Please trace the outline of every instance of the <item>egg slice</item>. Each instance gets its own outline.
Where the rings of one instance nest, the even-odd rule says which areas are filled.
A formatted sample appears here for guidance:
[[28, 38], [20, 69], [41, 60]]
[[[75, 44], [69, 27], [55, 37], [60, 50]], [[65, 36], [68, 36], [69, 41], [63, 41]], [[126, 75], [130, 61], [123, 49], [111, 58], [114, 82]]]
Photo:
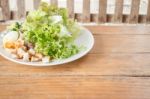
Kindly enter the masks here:
[[3, 42], [4, 46], [7, 42], [13, 42], [17, 41], [19, 37], [19, 33], [15, 31], [11, 31], [7, 33], [3, 38]]
[[8, 32], [5, 36], [4, 35], [3, 42], [8, 41], [14, 41], [18, 40], [19, 36], [18, 32], [14, 31], [12, 31]]

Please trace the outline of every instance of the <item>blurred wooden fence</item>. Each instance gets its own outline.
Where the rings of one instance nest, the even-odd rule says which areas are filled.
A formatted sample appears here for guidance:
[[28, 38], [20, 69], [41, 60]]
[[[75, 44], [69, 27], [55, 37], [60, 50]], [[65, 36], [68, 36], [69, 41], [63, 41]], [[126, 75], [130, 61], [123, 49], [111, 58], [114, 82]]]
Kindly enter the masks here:
[[[150, 23], [150, 0], [148, 0], [148, 4], [147, 13], [146, 15], [140, 15], [139, 12], [140, 4], [140, 0], [132, 0], [131, 7], [131, 9], [130, 14], [127, 15], [123, 14], [123, 4], [124, 0], [115, 0], [115, 10], [114, 14], [107, 14], [106, 9], [107, 11], [107, 0], [99, 0], [99, 9], [98, 14], [91, 14], [90, 11], [90, 0], [83, 0], [83, 13], [74, 13], [74, 0], [67, 0], [67, 7], [69, 12], [69, 16], [72, 18], [74, 18], [78, 21], [86, 23], [90, 22], [103, 23], [109, 22], [116, 23], [135, 23], [133, 24], [140, 23]], [[5, 21], [9, 20], [18, 19], [22, 18], [26, 16], [27, 12], [25, 9], [25, 0], [17, 0], [17, 6], [18, 10], [16, 11], [10, 11], [9, 2], [9, 0], [0, 0], [0, 5], [1, 9], [0, 10], [2, 13], [3, 20], [0, 21]], [[39, 5], [41, 0], [34, 0], [33, 3], [34, 9], [37, 9]], [[58, 5], [58, 0], [51, 0], [51, 2], [49, 3], [53, 4]]]

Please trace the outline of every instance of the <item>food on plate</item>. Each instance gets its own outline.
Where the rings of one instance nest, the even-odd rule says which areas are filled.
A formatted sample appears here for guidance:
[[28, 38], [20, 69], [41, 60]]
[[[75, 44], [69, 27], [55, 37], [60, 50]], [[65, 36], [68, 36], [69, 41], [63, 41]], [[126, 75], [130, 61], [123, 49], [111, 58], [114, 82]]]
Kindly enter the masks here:
[[48, 5], [47, 3], [43, 2], [40, 5], [38, 10], [30, 12], [29, 13], [24, 22], [20, 23], [18, 22], [14, 23], [8, 27], [8, 31], [6, 35], [3, 38], [3, 47], [8, 50], [11, 54], [13, 58], [18, 59], [22, 59], [23, 61], [30, 62], [37, 62], [41, 61], [42, 62], [47, 63], [54, 59], [61, 59], [68, 58], [78, 53], [82, 49], [74, 43], [75, 39], [80, 35], [80, 27], [73, 19], [69, 19], [68, 16], [67, 9], [63, 8], [59, 8], [55, 6]]

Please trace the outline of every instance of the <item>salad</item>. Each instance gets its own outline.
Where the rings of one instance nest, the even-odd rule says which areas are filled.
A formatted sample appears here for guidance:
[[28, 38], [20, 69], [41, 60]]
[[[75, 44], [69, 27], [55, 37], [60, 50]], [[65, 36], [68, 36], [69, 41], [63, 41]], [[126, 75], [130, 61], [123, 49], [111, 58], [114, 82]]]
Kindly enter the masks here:
[[68, 18], [68, 16], [67, 9], [63, 8], [59, 8], [55, 6], [48, 5], [47, 3], [43, 2], [40, 5], [38, 10], [30, 12], [23, 23], [19, 23], [19, 22], [14, 23], [8, 27], [8, 32], [3, 38], [3, 46], [6, 50], [10, 52], [13, 58], [20, 59], [21, 59], [28, 62], [36, 62], [40, 61], [45, 62], [49, 62], [54, 59], [62, 59], [71, 57], [71, 56], [76, 54], [80, 52], [80, 47], [74, 44], [75, 39], [79, 36], [80, 30], [80, 26], [73, 20]]

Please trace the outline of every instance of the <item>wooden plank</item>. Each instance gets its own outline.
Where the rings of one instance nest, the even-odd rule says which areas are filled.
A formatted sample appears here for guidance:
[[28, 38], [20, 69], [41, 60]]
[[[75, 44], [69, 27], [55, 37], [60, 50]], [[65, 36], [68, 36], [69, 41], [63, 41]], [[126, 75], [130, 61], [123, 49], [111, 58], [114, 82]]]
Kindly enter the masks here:
[[123, 15], [122, 17], [123, 9], [123, 1], [125, 0], [116, 0], [115, 7], [115, 8], [114, 20], [113, 21], [115, 22], [122, 23], [122, 19]]
[[148, 4], [147, 11], [146, 22], [149, 23], [150, 23], [150, 0], [148, 0]]
[[82, 58], [76, 61], [69, 63], [57, 66], [51, 67], [52, 66], [46, 67], [35, 67], [22, 65], [15, 63], [9, 61], [1, 57], [0, 58], [0, 75], [3, 76], [16, 76], [20, 75], [25, 76], [46, 76], [44, 77], [53, 76], [74, 76], [72, 75], [81, 76], [87, 75], [94, 76], [98, 75], [101, 76], [105, 75], [108, 76], [110, 75], [115, 76], [115, 75], [122, 76], [150, 76], [150, 54], [146, 53], [145, 54], [143, 53], [135, 54], [121, 53], [101, 54], [95, 53], [97, 54], [89, 54]]
[[17, 20], [18, 18], [18, 11], [11, 11], [11, 19], [13, 20]]
[[33, 1], [34, 7], [34, 9], [38, 9], [38, 8], [40, 4], [41, 0], [35, 0]]
[[131, 9], [129, 20], [129, 23], [138, 23], [138, 19], [139, 17], [138, 18], [139, 14], [139, 10], [140, 6], [139, 8], [140, 4], [140, 0], [132, 0]]
[[78, 13], [76, 13], [75, 16], [75, 20], [77, 20], [77, 22], [82, 22], [82, 14]]
[[[90, 14], [90, 16], [91, 22], [95, 22], [93, 23], [98, 22], [98, 19], [99, 15], [97, 14]], [[80, 13], [75, 13], [75, 19], [79, 22], [83, 21], [82, 20], [82, 14]], [[113, 20], [114, 15], [110, 14], [108, 14], [106, 15], [107, 19], [107, 22], [112, 22]], [[123, 23], [127, 23], [127, 21], [128, 15], [123, 15]], [[144, 16], [145, 17], [143, 14], [142, 17]], [[143, 20], [142, 19], [142, 21], [143, 21]]]
[[[90, 14], [91, 18], [91, 22], [98, 22], [98, 16], [100, 15], [94, 14]], [[113, 22], [114, 20], [114, 15], [112, 14], [108, 14], [106, 15], [108, 24], [109, 22]], [[122, 23], [128, 23], [129, 21], [129, 17], [131, 16], [124, 14], [122, 17]], [[139, 15], [139, 23], [145, 23], [146, 21], [146, 15]], [[83, 21], [82, 20], [82, 14], [78, 13], [75, 13], [75, 19], [79, 22]], [[124, 24], [119, 24], [122, 25]], [[128, 25], [130, 25], [129, 23]], [[115, 25], [115, 24], [114, 23], [114, 25]], [[132, 25], [132, 24], [131, 23], [131, 25]]]
[[[113, 26], [112, 28], [104, 26], [98, 27], [92, 28], [94, 29], [88, 28], [91, 30], [95, 30], [92, 32], [95, 32], [95, 45], [91, 53], [140, 53], [144, 52], [145, 53], [150, 52], [150, 45], [146, 43], [149, 42], [150, 42], [150, 36], [149, 34], [150, 30], [148, 28], [150, 27], [148, 26], [144, 28], [144, 26], [140, 28], [140, 26], [135, 26], [132, 30], [129, 26], [125, 28], [126, 27], [119, 27], [119, 26], [113, 29]], [[146, 33], [148, 35], [145, 35]], [[144, 35], [142, 35], [143, 33]], [[95, 31], [96, 30], [98, 31]]]
[[82, 21], [85, 22], [90, 22], [90, 0], [83, 0], [83, 11], [82, 15], [83, 13], [82, 17]]
[[18, 76], [18, 77], [11, 76], [5, 77], [0, 77], [0, 97], [3, 99], [47, 99], [51, 98], [56, 99], [149, 99], [150, 95], [150, 78], [148, 77], [102, 77], [96, 76], [92, 77], [88, 76], [81, 77], [77, 76], [61, 77], [56, 76], [52, 77], [47, 76], [45, 77], [41, 77], [37, 76], [33, 76], [26, 77], [28, 76], [22, 77]]
[[90, 14], [91, 18], [91, 22], [95, 22], [94, 23], [98, 22], [98, 14]]
[[[90, 16], [91, 22], [98, 23], [98, 19], [99, 15], [97, 14], [90, 14]], [[82, 19], [83, 15], [80, 13], [75, 13], [75, 18], [78, 22], [82, 22], [82, 21], [83, 17]], [[110, 18], [108, 16], [110, 15], [107, 15], [107, 18]], [[111, 18], [110, 21], [112, 19], [112, 15], [111, 14]], [[108, 20], [108, 22], [109, 22], [109, 21]]]
[[58, 6], [58, 0], [51, 0], [51, 4], [54, 5]]
[[10, 18], [10, 13], [9, 4], [9, 0], [0, 0], [0, 5], [2, 9], [3, 19], [5, 20], [9, 20]]
[[97, 25], [95, 26], [84, 26], [87, 28], [95, 35], [100, 35], [98, 34], [102, 35], [100, 34], [107, 35], [114, 35], [112, 34], [117, 35], [117, 34], [122, 35], [143, 35], [141, 34], [145, 35], [150, 34], [150, 26], [146, 25], [148, 26], [143, 25], [139, 25], [135, 26], [131, 25], [125, 25], [127, 26], [123, 25], [115, 25], [113, 26], [109, 25], [107, 26], [103, 25], [99, 26], [101, 25]]
[[6, 25], [0, 24], [0, 32], [4, 31], [7, 27], [9, 25], [4, 24]]
[[67, 0], [67, 5], [69, 16], [69, 17], [74, 19], [75, 15], [74, 14], [74, 0]]
[[99, 23], [105, 23], [107, 20], [106, 14], [107, 4], [107, 0], [99, 0], [99, 18], [98, 16]]
[[117, 35], [111, 34], [113, 35], [95, 35], [95, 46], [91, 52], [92, 53], [149, 53], [150, 51], [150, 45], [147, 43], [150, 42], [150, 35]]
[[147, 23], [146, 20], [147, 20], [146, 17], [148, 16], [144, 15], [139, 15], [139, 18], [138, 23], [143, 24]]
[[2, 8], [0, 6], [0, 21], [4, 20], [3, 19], [3, 17]]
[[18, 19], [23, 18], [26, 16], [25, 2], [25, 0], [17, 0], [17, 17]]
[[[1, 57], [0, 58], [0, 75], [8, 75], [8, 71], [10, 76], [11, 75], [25, 74], [26, 75], [31, 74], [35, 74], [39, 73], [51, 75], [75, 75], [73, 74], [80, 75], [121, 75], [138, 76], [147, 75], [145, 76], [150, 76], [149, 66], [150, 62], [150, 45], [147, 43], [150, 42], [150, 35], [148, 34], [145, 35], [143, 31], [146, 31], [149, 27], [145, 28], [143, 27], [139, 28], [143, 34], [139, 32], [139, 34], [136, 29], [137, 28], [138, 30], [138, 26], [136, 26], [132, 29], [128, 27], [124, 26], [124, 27], [119, 26], [113, 29], [113, 26], [112, 28], [104, 26], [99, 26], [99, 29], [97, 26], [96, 30], [101, 34], [95, 34], [95, 42], [94, 47], [90, 53], [91, 54], [89, 54], [83, 58], [74, 62], [73, 62], [59, 66], [53, 67], [47, 67], [43, 68], [39, 67], [33, 67], [21, 65], [11, 62]], [[108, 33], [112, 31], [114, 33], [106, 34], [102, 34], [103, 30], [104, 31], [107, 30], [106, 33]], [[126, 31], [133, 33], [135, 34], [126, 34], [127, 32]], [[2, 31], [5, 27], [0, 26]], [[116, 32], [118, 34], [113, 34]], [[117, 30], [118, 27], [118, 32]], [[122, 33], [121, 31], [122, 28]], [[149, 32], [144, 32], [147, 33]]]

